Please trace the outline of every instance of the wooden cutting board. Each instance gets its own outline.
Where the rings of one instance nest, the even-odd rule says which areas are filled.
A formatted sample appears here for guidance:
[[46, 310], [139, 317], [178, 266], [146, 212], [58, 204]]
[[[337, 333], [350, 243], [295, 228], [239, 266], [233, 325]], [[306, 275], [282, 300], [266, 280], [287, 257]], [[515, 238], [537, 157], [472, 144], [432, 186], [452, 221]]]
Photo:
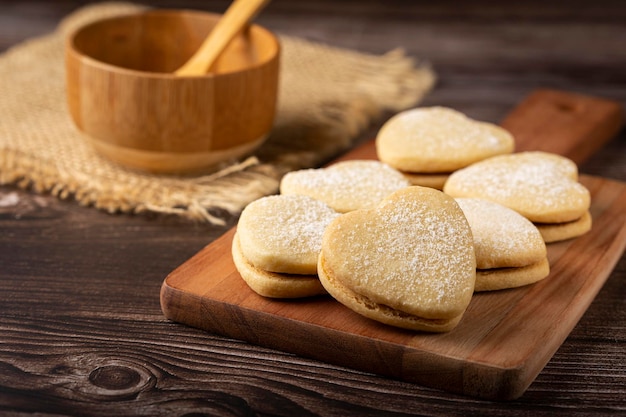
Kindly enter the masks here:
[[[249, 289], [234, 267], [230, 253], [234, 228], [202, 250], [166, 277], [161, 289], [161, 305], [166, 318], [222, 335], [328, 362], [462, 394], [491, 399], [512, 399], [521, 396], [577, 323], [610, 274], [626, 245], [626, 183], [582, 175], [581, 182], [588, 187], [592, 195], [591, 211], [594, 223], [592, 231], [579, 238], [549, 245], [550, 276], [538, 283], [517, 289], [475, 294], [460, 324], [452, 331], [442, 334], [418, 333], [386, 326], [357, 315], [328, 296], [288, 301], [263, 298]], [[615, 102], [552, 90], [541, 90], [530, 95], [504, 120], [503, 125], [516, 136], [517, 150], [545, 150], [565, 155], [580, 163], [619, 131], [623, 120], [623, 109]], [[370, 141], [339, 159], [376, 159], [374, 142]]]

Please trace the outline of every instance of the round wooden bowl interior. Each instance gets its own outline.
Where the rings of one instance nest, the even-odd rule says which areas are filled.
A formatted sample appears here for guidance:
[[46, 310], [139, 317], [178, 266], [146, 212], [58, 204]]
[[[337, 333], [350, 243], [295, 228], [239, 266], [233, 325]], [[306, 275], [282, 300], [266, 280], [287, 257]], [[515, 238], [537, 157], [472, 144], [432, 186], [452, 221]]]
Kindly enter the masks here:
[[[162, 10], [101, 20], [82, 28], [72, 40], [72, 46], [79, 54], [117, 67], [144, 72], [154, 72], [170, 75], [194, 54], [220, 18], [218, 14], [188, 11], [172, 11]], [[273, 36], [258, 26], [252, 26], [249, 30], [245, 31], [226, 48], [210, 75], [244, 70], [271, 59], [276, 53], [276, 41]], [[254, 30], [254, 36], [249, 32]]]

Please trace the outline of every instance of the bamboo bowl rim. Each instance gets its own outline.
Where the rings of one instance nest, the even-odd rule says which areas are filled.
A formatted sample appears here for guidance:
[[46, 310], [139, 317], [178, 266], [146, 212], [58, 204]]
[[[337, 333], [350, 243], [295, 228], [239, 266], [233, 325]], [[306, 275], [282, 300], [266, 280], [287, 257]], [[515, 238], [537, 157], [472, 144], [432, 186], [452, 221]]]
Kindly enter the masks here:
[[66, 51], [86, 61], [85, 63], [97, 67], [113, 72], [126, 73], [141, 77], [169, 79], [190, 78], [217, 78], [227, 75], [240, 74], [265, 65], [280, 54], [280, 43], [276, 34], [263, 26], [253, 23], [249, 25], [249, 30], [253, 30], [270, 40], [273, 46], [267, 56], [251, 65], [237, 69], [226, 71], [210, 72], [201, 75], [183, 76], [175, 74], [174, 71], [153, 71], [136, 69], [114, 64], [101, 59], [96, 58], [90, 53], [77, 45], [77, 41], [89, 31], [95, 31], [114, 22], [149, 17], [181, 16], [188, 15], [194, 17], [207, 18], [216, 22], [222, 14], [205, 11], [186, 9], [153, 9], [99, 19], [76, 28], [66, 38]]

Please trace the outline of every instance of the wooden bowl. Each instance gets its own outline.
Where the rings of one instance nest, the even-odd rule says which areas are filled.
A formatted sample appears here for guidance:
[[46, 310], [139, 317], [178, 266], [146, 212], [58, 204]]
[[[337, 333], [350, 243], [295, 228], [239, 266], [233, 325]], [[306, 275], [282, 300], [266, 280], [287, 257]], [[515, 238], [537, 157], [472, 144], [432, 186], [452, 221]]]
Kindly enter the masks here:
[[173, 74], [197, 49], [221, 15], [195, 11], [156, 10], [97, 21], [80, 28], [68, 37], [65, 48], [67, 92], [69, 111], [74, 122], [100, 153], [123, 165], [159, 173], [182, 173], [202, 170], [224, 161], [241, 157], [249, 153], [262, 143], [272, 128], [276, 106], [279, 66], [279, 42], [271, 32], [257, 25], [252, 25], [233, 40], [217, 61], [211, 73], [198, 76], [181, 77]]

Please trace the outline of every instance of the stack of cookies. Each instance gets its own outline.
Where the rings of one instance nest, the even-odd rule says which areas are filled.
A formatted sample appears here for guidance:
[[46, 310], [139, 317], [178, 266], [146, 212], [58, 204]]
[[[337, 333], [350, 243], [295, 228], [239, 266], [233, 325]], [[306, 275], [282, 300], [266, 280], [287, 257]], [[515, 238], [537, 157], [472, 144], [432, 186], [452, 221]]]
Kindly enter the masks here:
[[540, 280], [548, 276], [550, 270], [546, 245], [538, 229], [527, 219], [515, 211], [499, 204], [482, 199], [468, 198], [457, 198], [456, 200], [468, 221], [472, 232], [474, 248], [476, 259], [476, 282], [474, 291], [491, 291], [517, 287], [530, 284]]
[[415, 185], [421, 185], [441, 189], [451, 173], [474, 163], [493, 156], [512, 153], [514, 149], [514, 139], [508, 131], [494, 124], [474, 120], [455, 110], [444, 107], [424, 107], [401, 112], [387, 121], [380, 130], [376, 138], [376, 150], [379, 159], [402, 172]]
[[278, 195], [264, 197], [249, 204], [242, 212], [233, 241], [232, 250], [233, 261], [242, 278], [254, 291], [263, 296], [277, 298], [298, 298], [326, 293], [317, 276], [317, 260], [321, 247], [322, 235], [325, 229], [339, 214], [322, 202], [306, 196], [294, 195], [286, 196]]
[[590, 194], [579, 182], [576, 164], [566, 158], [543, 152], [513, 153], [513, 137], [499, 126], [473, 120], [451, 109], [436, 107], [416, 109], [397, 115], [384, 125], [375, 142], [380, 161], [344, 161], [325, 168], [300, 170], [284, 175], [280, 185], [280, 195], [262, 198], [248, 205], [242, 213], [233, 242], [232, 253], [235, 266], [251, 289], [264, 297], [295, 298], [327, 294], [362, 316], [390, 325], [419, 331], [442, 332], [452, 330], [460, 321], [475, 292], [509, 289], [531, 284], [547, 277], [550, 271], [546, 243], [573, 238], [591, 229]]
[[578, 180], [578, 172], [576, 164], [567, 158], [549, 153], [536, 151], [518, 153], [490, 158], [455, 172], [444, 185], [444, 192], [455, 197], [469, 197], [480, 198], [495, 202], [517, 211], [535, 224], [546, 242], [555, 242], [580, 236], [590, 230], [592, 221], [589, 211], [590, 203], [590, 193]]

